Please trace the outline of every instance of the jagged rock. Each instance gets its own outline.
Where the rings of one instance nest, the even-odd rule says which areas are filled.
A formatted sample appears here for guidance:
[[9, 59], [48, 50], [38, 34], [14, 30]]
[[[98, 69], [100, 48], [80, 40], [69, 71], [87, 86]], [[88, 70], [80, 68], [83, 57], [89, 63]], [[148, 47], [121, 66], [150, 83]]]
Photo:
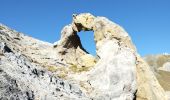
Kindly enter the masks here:
[[[0, 25], [0, 60], [0, 83], [2, 83], [0, 93], [1, 97], [0, 99], [27, 99], [32, 100], [36, 99], [51, 100], [61, 99], [68, 100], [88, 100], [92, 99], [97, 100], [131, 100], [135, 99], [140, 100], [166, 100], [166, 96], [164, 91], [160, 85], [152, 72], [149, 67], [139, 55], [137, 54], [136, 49], [126, 31], [122, 28], [116, 24], [110, 21], [104, 17], [96, 17], [88, 13], [83, 13], [85, 14], [73, 15], [73, 22], [70, 24], [64, 27], [61, 33], [61, 39], [53, 44], [48, 43], [26, 36], [21, 33], [14, 31], [3, 25]], [[76, 34], [81, 31], [94, 31], [94, 39], [96, 43], [96, 51], [97, 55], [98, 56], [94, 57], [88, 53], [82, 45], [79, 36]]]

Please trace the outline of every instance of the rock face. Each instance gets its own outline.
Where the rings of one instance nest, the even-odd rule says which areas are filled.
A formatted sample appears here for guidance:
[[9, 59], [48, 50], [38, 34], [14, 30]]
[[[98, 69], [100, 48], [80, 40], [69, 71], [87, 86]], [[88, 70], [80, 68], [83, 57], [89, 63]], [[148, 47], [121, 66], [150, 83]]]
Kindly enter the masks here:
[[[59, 66], [60, 64], [57, 60], [57, 56], [50, 56], [56, 53], [51, 51], [53, 51], [53, 47], [51, 44], [40, 41], [34, 39], [17, 32], [10, 29], [2, 25], [1, 24], [0, 37], [0, 54], [1, 52], [0, 59], [0, 99], [3, 100], [35, 100], [39, 99], [46, 100], [70, 99], [77, 99], [82, 98], [80, 99], [86, 98], [83, 94], [82, 92], [76, 84], [69, 82], [58, 77], [53, 73], [44, 68], [46, 66], [50, 67], [49, 66], [46, 62], [46, 61], [50, 63], [50, 64], [54, 64], [54, 61], [56, 66]], [[45, 51], [49, 49], [48, 53]]]
[[[88, 13], [83, 13], [85, 14], [73, 15], [73, 22], [70, 24], [64, 27], [61, 33], [61, 39], [53, 44], [48, 43], [29, 37], [10, 29], [3, 25], [0, 26], [0, 55], [1, 59], [0, 64], [0, 83], [2, 84], [0, 92], [1, 96], [1, 99], [12, 99], [10, 98], [19, 99], [27, 99], [31, 100], [38, 99], [49, 100], [62, 99], [71, 100], [69, 99], [78, 100], [88, 100], [92, 99], [97, 100], [131, 100], [135, 99], [140, 100], [166, 100], [166, 96], [164, 91], [158, 82], [154, 75], [145, 61], [137, 54], [136, 49], [126, 31], [122, 28], [116, 24], [110, 21], [104, 17], [96, 17]], [[96, 50], [97, 56], [95, 57], [89, 54], [82, 45], [79, 36], [76, 34], [81, 31], [94, 31], [94, 39], [96, 43]]]

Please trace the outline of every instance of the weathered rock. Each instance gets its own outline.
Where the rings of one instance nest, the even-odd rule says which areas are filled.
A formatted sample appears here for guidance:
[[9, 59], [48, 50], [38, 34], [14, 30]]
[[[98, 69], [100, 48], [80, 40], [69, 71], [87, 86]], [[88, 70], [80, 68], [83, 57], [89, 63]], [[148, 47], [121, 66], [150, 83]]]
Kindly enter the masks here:
[[167, 63], [164, 63], [162, 67], [159, 68], [159, 70], [167, 71], [170, 72], [170, 62], [165, 62]]
[[168, 97], [170, 97], [169, 93], [170, 89], [170, 79], [169, 75], [170, 77], [170, 71], [169, 73], [170, 69], [169, 70], [170, 66], [170, 62], [169, 64], [170, 60], [170, 55], [168, 54], [160, 54], [156, 55], [149, 55], [144, 57], [145, 61], [149, 64], [150, 68], [153, 72], [158, 80], [160, 84], [164, 89], [167, 93]]
[[[29, 37], [17, 32], [10, 29], [3, 25], [0, 26], [4, 28], [0, 31], [0, 48], [1, 52], [0, 59], [0, 99], [5, 100], [12, 100], [10, 99], [19, 100], [35, 100], [40, 99], [45, 100], [72, 99], [86, 99], [87, 97], [83, 95], [83, 94], [78, 85], [74, 83], [62, 79], [58, 77], [53, 73], [49, 71], [45, 68], [43, 67], [47, 67], [49, 66], [44, 63], [44, 59], [43, 57], [49, 57], [45, 61], [49, 61], [49, 64], [53, 65], [53, 62], [57, 63], [55, 60], [59, 59], [55, 56], [50, 56], [58, 53], [55, 53], [55, 48], [53, 51], [53, 46], [48, 43], [43, 42]], [[16, 39], [14, 38], [16, 34], [18, 34], [18, 38]], [[49, 50], [47, 54], [44, 50], [44, 49]], [[36, 53], [36, 57], [34, 54], [31, 53]], [[30, 47], [28, 48], [24, 49], [26, 48], [24, 47]], [[33, 58], [37, 58], [36, 60]], [[41, 51], [38, 53], [36, 52]], [[25, 50], [28, 49], [30, 50]]]
[[168, 54], [161, 54], [163, 55], [159, 54], [161, 55], [149, 55], [144, 57], [144, 58], [148, 64], [149, 64], [151, 69], [152, 69], [152, 71], [156, 73], [157, 72], [159, 71], [157, 70], [170, 71], [170, 55]]
[[167, 97], [168, 95], [168, 100], [170, 100], [170, 91], [169, 91], [167, 92], [166, 93]]
[[142, 57], [138, 57], [137, 62], [138, 62], [137, 67], [137, 80], [138, 84], [137, 99], [140, 100], [161, 100], [159, 99], [164, 100], [168, 99], [167, 98], [165, 93], [163, 89], [158, 82], [152, 71], [150, 69], [148, 64], [142, 59], [140, 58]]
[[[96, 99], [110, 99], [108, 98], [117, 99], [122, 99], [120, 100], [129, 99], [133, 99], [135, 95], [137, 99], [141, 99], [156, 100], [164, 99], [166, 100], [166, 97], [164, 91], [160, 85], [159, 84], [154, 75], [150, 70], [149, 67], [141, 58], [136, 52], [136, 48], [135, 47], [132, 43], [130, 38], [127, 33], [121, 27], [114, 23], [103, 17], [95, 17], [93, 16], [88, 13], [86, 14], [74, 15], [73, 18], [73, 23], [69, 25], [70, 29], [72, 29], [72, 34], [75, 34], [74, 35], [78, 32], [82, 30], [87, 31], [94, 31], [94, 39], [96, 43], [96, 51], [98, 58], [99, 58], [97, 63], [96, 64], [90, 71], [81, 73], [74, 77], [77, 81], [85, 82], [89, 82], [90, 86], [83, 87], [90, 89], [90, 94], [85, 90], [89, 96], [90, 96]], [[65, 50], [74, 51], [84, 51], [81, 56], [86, 54], [87, 52], [81, 48], [74, 48], [74, 50], [71, 50], [67, 49]], [[75, 60], [73, 61], [79, 60], [76, 53], [72, 56]], [[73, 35], [64, 33], [66, 37], [63, 39], [66, 39]], [[58, 48], [56, 45], [64, 45], [60, 42], [59, 41], [55, 46], [57, 50]], [[63, 56], [74, 54], [69, 52], [68, 52]], [[66, 49], [62, 47], [60, 50]], [[67, 40], [65, 40], [65, 43], [67, 43]], [[80, 43], [79, 47], [82, 47]], [[80, 57], [78, 52], [78, 56]], [[136, 77], [136, 73], [137, 71], [137, 75]], [[136, 92], [137, 90], [137, 94], [135, 94]], [[83, 79], [81, 78], [84, 77]], [[136, 79], [137, 76], [137, 81]], [[93, 88], [94, 90], [91, 89]]]
[[[14, 31], [3, 25], [1, 25], [0, 34], [0, 74], [1, 74], [0, 78], [1, 88], [0, 93], [1, 97], [0, 99], [27, 99], [31, 100], [38, 99], [47, 99], [54, 100], [59, 99], [70, 100], [88, 100], [92, 99], [97, 100], [131, 100], [135, 99], [142, 100], [166, 100], [165, 92], [159, 84], [157, 80], [147, 64], [143, 60], [137, 53], [136, 49], [131, 40], [127, 32], [122, 28], [116, 24], [110, 21], [104, 17], [96, 17], [88, 13], [84, 13], [86, 14], [73, 15], [73, 22], [70, 24], [64, 27], [61, 33], [61, 39], [53, 44], [48, 43], [26, 36], [21, 33]], [[96, 43], [96, 49], [97, 57], [94, 57], [87, 52], [83, 47], [80, 39], [77, 33], [81, 31], [94, 31], [94, 39]]]
[[[125, 46], [130, 46], [122, 42], [122, 45], [121, 43], [121, 39], [128, 38], [130, 39], [125, 31], [122, 29], [117, 25], [102, 17], [96, 17], [96, 19], [93, 15], [87, 14], [79, 14], [81, 15], [76, 15], [73, 19], [73, 23], [74, 23], [76, 27], [77, 24], [80, 25], [76, 28], [80, 31], [82, 29], [87, 30], [93, 30], [94, 32], [94, 39], [96, 43], [97, 52], [97, 56], [100, 58], [94, 67], [89, 73], [88, 71], [88, 75], [87, 79], [91, 85], [95, 90], [96, 91], [92, 91], [90, 95], [94, 98], [99, 99], [119, 99], [123, 100], [128, 99], [133, 99], [136, 91], [136, 83], [135, 58], [134, 51], [129, 49], [130, 48]], [[117, 27], [119, 32], [120, 30], [122, 33], [111, 32], [116, 27]], [[116, 34], [118, 38], [114, 38], [116, 37]], [[78, 27], [81, 26], [81, 29]], [[90, 19], [90, 21], [88, 20], [86, 19]]]

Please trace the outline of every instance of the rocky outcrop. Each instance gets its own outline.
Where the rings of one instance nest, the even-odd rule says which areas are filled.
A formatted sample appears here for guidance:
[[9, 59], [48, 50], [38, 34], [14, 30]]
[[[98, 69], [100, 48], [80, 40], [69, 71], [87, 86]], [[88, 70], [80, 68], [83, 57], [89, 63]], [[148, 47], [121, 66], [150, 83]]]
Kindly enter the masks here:
[[170, 65], [170, 55], [168, 54], [160, 54], [156, 55], [149, 55], [144, 57], [145, 61], [150, 65], [150, 69], [152, 70], [159, 82], [161, 86], [162, 86], [169, 96], [170, 96], [169, 94], [170, 88], [170, 79], [169, 75], [170, 77], [170, 71], [169, 73], [170, 69], [169, 71]]
[[168, 54], [161, 54], [159, 55], [149, 55], [144, 57], [144, 58], [148, 64], [149, 64], [151, 69], [152, 69], [152, 71], [156, 73], [157, 72], [159, 71], [157, 70], [170, 71], [170, 55]]
[[[44, 55], [46, 55], [51, 62], [48, 62], [52, 64], [54, 60], [53, 60], [55, 56], [50, 56], [54, 53], [51, 49], [51, 53], [49, 51], [48, 55], [42, 50], [49, 50], [54, 47], [47, 43], [40, 41], [34, 39], [24, 35], [23, 34], [12, 30], [3, 25], [1, 25], [0, 36], [0, 89], [0, 99], [5, 100], [12, 100], [10, 99], [19, 100], [35, 100], [39, 99], [46, 100], [70, 99], [83, 99], [87, 98], [85, 96], [79, 88], [79, 86], [73, 83], [58, 77], [56, 74], [51, 72], [44, 68], [45, 66], [49, 66], [44, 63], [45, 61]], [[55, 58], [55, 63], [57, 63], [57, 58]], [[36, 53], [37, 54], [32, 54], [32, 53]], [[36, 60], [33, 58], [37, 58]], [[43, 55], [40, 54], [43, 53]], [[40, 52], [37, 51], [42, 51]]]
[[[48, 43], [34, 39], [12, 30], [1, 24], [0, 33], [1, 42], [0, 47], [0, 55], [1, 59], [0, 64], [0, 81], [3, 85], [1, 86], [3, 90], [0, 90], [1, 98], [28, 99], [48, 99], [52, 100], [59, 99], [64, 99], [68, 100], [72, 99], [81, 100], [88, 100], [92, 99], [97, 100], [131, 100], [135, 99], [140, 100], [166, 100], [166, 96], [164, 91], [158, 82], [154, 75], [145, 61], [137, 54], [136, 49], [131, 40], [128, 34], [123, 28], [104, 17], [96, 17], [88, 13], [83, 13], [85, 14], [73, 15], [73, 22], [70, 24], [64, 27], [61, 33], [61, 39], [53, 44]], [[96, 45], [96, 57], [89, 54], [82, 45], [79, 36], [76, 34], [81, 31], [94, 31], [94, 38]]]
[[[91, 87], [96, 91], [91, 91], [89, 95], [97, 99], [96, 97], [106, 99], [105, 97], [109, 96], [109, 98], [120, 99], [132, 99], [136, 96], [137, 99], [144, 99], [153, 100], [166, 99], [164, 92], [164, 91], [159, 84], [154, 75], [150, 70], [149, 67], [136, 52], [136, 50], [134, 46], [131, 41], [130, 37], [128, 35], [121, 27], [114, 23], [103, 17], [94, 17], [93, 15], [86, 13], [88, 14], [73, 15], [73, 20], [72, 24], [69, 25], [70, 29], [72, 29], [72, 33], [67, 34], [65, 39], [69, 39], [70, 36], [73, 36], [73, 34], [77, 34], [77, 32], [82, 31], [94, 31], [94, 39], [96, 43], [96, 52], [99, 59], [98, 59], [96, 64], [90, 71], [79, 74], [80, 77], [86, 77], [82, 79], [77, 79], [78, 76], [75, 76], [75, 80], [85, 83], [86, 81], [90, 83]], [[56, 49], [60, 48], [60, 50], [65, 50], [63, 42], [60, 41], [55, 44]], [[82, 55], [78, 55], [78, 57], [81, 57], [83, 55], [87, 55], [86, 54], [86, 53], [80, 44], [77, 49], [75, 47], [73, 51], [84, 51], [84, 53], [81, 53]], [[73, 53], [75, 55], [70, 57], [76, 58], [75, 62], [79, 60], [80, 59], [75, 57], [77, 57], [77, 54]], [[63, 56], [73, 54], [68, 52]], [[137, 90], [137, 94], [135, 95], [135, 94]], [[62, 30], [65, 31], [65, 28]], [[61, 40], [63, 39], [61, 36]], [[64, 42], [67, 43], [67, 41]], [[137, 76], [137, 81], [136, 79]]]
[[166, 99], [165, 100], [167, 99], [167, 96], [166, 96], [164, 91], [158, 82], [152, 71], [150, 69], [147, 63], [142, 59], [140, 58], [142, 57], [138, 57], [137, 63], [138, 61], [137, 68], [137, 78], [138, 86], [137, 99], [140, 100], [146, 99], [151, 100], [155, 100], [164, 99], [162, 100]]
[[161, 85], [166, 91], [170, 91], [170, 79], [169, 75], [170, 77], [170, 71], [169, 73], [170, 69], [169, 71], [170, 65], [170, 55], [168, 54], [160, 54], [158, 55], [149, 55], [144, 57], [145, 61], [150, 65], [150, 68], [153, 72], [157, 78]]
[[162, 67], [159, 68], [159, 70], [167, 71], [170, 72], [170, 62], [165, 62], [167, 63], [164, 63]]
[[[105, 99], [109, 98], [120, 99], [133, 99], [136, 91], [136, 68], [135, 59], [136, 61], [135, 54], [135, 48], [132, 44], [130, 38], [129, 38], [127, 33], [120, 27], [114, 23], [103, 17], [97, 17], [97, 18], [92, 15], [87, 13], [88, 14], [73, 15], [73, 23], [65, 27], [62, 31], [62, 35], [60, 41], [56, 42], [54, 46], [64, 60], [68, 63], [70, 63], [80, 67], [94, 67], [89, 71], [80, 73], [79, 76], [85, 77], [82, 79], [77, 79], [77, 77], [74, 79], [85, 84], [89, 84], [91, 89], [94, 88], [94, 91], [91, 91], [90, 94], [85, 95], [89, 95], [94, 98], [99, 99]], [[91, 56], [86, 56], [89, 55], [84, 49], [81, 44], [81, 43], [77, 34], [77, 32], [82, 31], [82, 30], [87, 31], [94, 31], [94, 39], [96, 43], [96, 45], [97, 51], [96, 49], [98, 59], [97, 60], [96, 58], [97, 62], [95, 66], [95, 58]], [[81, 64], [86, 63], [83, 65], [91, 64], [91, 66], [84, 66]], [[82, 58], [86, 58], [83, 61]], [[86, 91], [84, 92], [88, 92], [90, 91]]]

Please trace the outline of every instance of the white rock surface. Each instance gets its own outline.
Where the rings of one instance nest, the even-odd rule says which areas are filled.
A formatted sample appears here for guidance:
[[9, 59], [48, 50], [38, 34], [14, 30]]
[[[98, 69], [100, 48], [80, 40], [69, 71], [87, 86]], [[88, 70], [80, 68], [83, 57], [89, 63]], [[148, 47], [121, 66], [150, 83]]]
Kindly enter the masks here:
[[162, 67], [159, 68], [159, 70], [167, 71], [170, 72], [170, 62], [165, 62], [167, 63], [164, 63]]
[[168, 100], [170, 100], [170, 91], [167, 91], [166, 94], [168, 96]]

